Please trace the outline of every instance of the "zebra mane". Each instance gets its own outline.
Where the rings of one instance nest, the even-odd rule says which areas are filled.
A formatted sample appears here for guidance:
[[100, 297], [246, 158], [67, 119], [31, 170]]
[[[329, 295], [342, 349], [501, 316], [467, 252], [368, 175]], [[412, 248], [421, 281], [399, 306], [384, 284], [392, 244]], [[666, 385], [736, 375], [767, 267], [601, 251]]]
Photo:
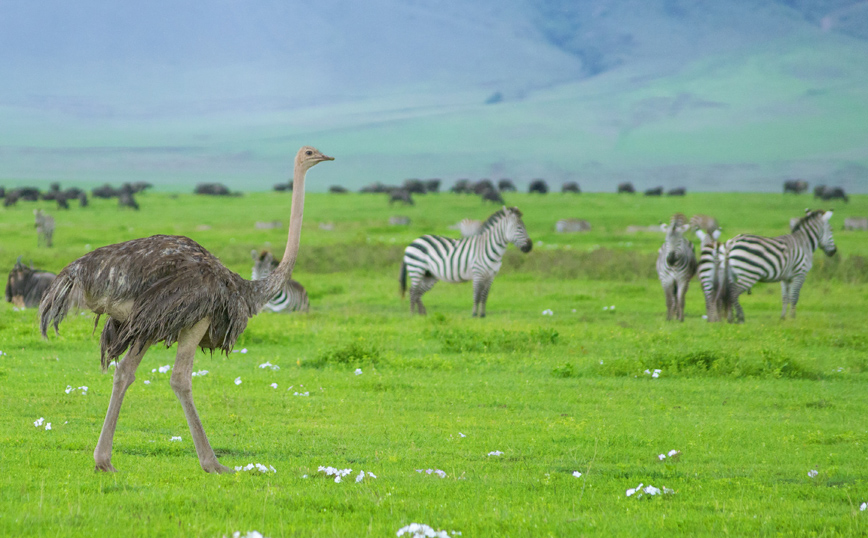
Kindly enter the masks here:
[[791, 230], [791, 234], [795, 234], [799, 230], [810, 220], [824, 213], [820, 210], [812, 210], [807, 213], [805, 217], [803, 217], [793, 226]]
[[516, 214], [519, 218], [523, 216], [522, 212], [516, 207], [506, 207], [497, 211], [490, 216], [481, 226], [480, 233], [491, 228], [504, 217], [509, 213]]

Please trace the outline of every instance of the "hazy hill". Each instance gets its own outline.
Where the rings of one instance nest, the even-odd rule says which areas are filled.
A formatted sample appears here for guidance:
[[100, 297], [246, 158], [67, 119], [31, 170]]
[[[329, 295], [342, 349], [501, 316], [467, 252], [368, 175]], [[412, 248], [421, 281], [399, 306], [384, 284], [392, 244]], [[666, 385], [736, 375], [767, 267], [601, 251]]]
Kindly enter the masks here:
[[284, 178], [296, 146], [311, 142], [340, 157], [340, 165], [322, 172], [322, 186], [339, 182], [354, 188], [371, 181], [399, 182], [406, 177], [464, 177], [507, 176], [523, 181], [541, 175], [555, 182], [575, 178], [589, 190], [609, 190], [618, 179], [715, 190], [744, 189], [777, 190], [781, 178], [796, 175], [868, 190], [868, 79], [868, 2], [820, 1], [544, 0], [421, 1], [374, 0], [362, 3], [329, 0], [310, 5], [275, 1], [180, 4], [162, 0], [130, 6], [92, 1], [0, 2], [0, 182], [144, 179], [163, 185], [218, 179], [242, 188], [265, 188]]

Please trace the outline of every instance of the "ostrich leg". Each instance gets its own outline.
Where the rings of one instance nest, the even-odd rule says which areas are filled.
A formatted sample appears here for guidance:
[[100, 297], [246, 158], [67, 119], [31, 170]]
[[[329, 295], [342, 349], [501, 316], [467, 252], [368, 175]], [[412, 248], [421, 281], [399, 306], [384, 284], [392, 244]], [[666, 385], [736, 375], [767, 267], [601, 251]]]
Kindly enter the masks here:
[[201, 467], [208, 473], [233, 473], [233, 470], [220, 464], [208, 440], [194, 404], [192, 396], [192, 372], [195, 355], [198, 345], [210, 325], [210, 320], [204, 319], [180, 333], [178, 341], [178, 349], [170, 383], [183, 408], [194, 443]]
[[117, 366], [114, 374], [113, 389], [104, 424], [96, 447], [94, 451], [95, 470], [114, 472], [118, 471], [111, 465], [112, 444], [123, 399], [128, 387], [135, 381], [135, 372], [149, 346], [145, 346], [139, 352], [135, 353], [131, 349]]

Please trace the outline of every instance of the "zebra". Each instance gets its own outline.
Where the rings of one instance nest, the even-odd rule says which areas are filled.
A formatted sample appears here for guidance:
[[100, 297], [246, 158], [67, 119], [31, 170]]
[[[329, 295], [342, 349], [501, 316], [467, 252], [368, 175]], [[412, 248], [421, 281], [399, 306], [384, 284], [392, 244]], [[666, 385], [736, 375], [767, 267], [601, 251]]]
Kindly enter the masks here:
[[454, 225], [449, 226], [449, 229], [455, 229], [459, 230], [461, 237], [464, 238], [479, 234], [481, 232], [483, 224], [482, 221], [466, 218]]
[[38, 246], [52, 247], [53, 243], [53, 235], [55, 227], [55, 222], [53, 217], [45, 213], [40, 209], [34, 210], [35, 222], [35, 226], [38, 236]]
[[489, 217], [478, 234], [458, 240], [442, 236], [426, 235], [414, 240], [405, 250], [400, 276], [401, 297], [406, 293], [408, 274], [410, 279], [410, 303], [411, 313], [416, 312], [424, 316], [427, 312], [421, 300], [422, 295], [433, 287], [439, 279], [448, 282], [460, 282], [473, 281], [473, 294], [474, 298], [473, 317], [485, 317], [487, 297], [492, 283], [502, 264], [502, 258], [510, 242], [514, 244], [524, 253], [531, 252], [532, 244], [522, 219], [522, 213], [518, 208], [505, 206]]
[[667, 321], [675, 318], [680, 321], [684, 321], [684, 310], [685, 298], [690, 280], [696, 272], [697, 264], [693, 244], [683, 236], [691, 226], [684, 215], [676, 212], [672, 217], [669, 226], [665, 224], [661, 225], [661, 229], [667, 232], [666, 240], [659, 250], [656, 265], [657, 273], [666, 296], [667, 314]]
[[704, 229], [700, 228], [695, 232], [700, 241], [701, 248], [697, 266], [697, 275], [705, 295], [707, 322], [717, 322], [721, 320], [721, 313], [725, 308], [722, 293], [724, 272], [721, 266], [723, 257], [723, 244], [718, 241], [722, 231], [716, 228], [710, 235]]
[[[293, 279], [288, 279], [284, 285], [283, 289], [263, 307], [263, 311], [274, 312], [309, 312], [309, 299], [306, 291], [300, 283]], [[252, 279], [256, 280], [266, 278], [278, 265], [280, 260], [275, 260], [271, 252], [265, 250], [260, 253], [252, 249], [251, 253], [254, 263], [252, 273]]]
[[[813, 252], [819, 247], [830, 257], [837, 252], [829, 222], [834, 212], [806, 209], [806, 215], [793, 228], [791, 234], [771, 238], [753, 235], [740, 234], [725, 243], [725, 299], [728, 309], [734, 309], [735, 322], [744, 323], [744, 313], [738, 301], [739, 294], [749, 291], [756, 282], [781, 282], [782, 296], [782, 308], [781, 319], [785, 319], [789, 305], [791, 317], [795, 317], [800, 290], [813, 263]], [[729, 312], [729, 321], [733, 322], [733, 313]]]
[[690, 219], [689, 224], [698, 230], [702, 230], [707, 236], [713, 234], [716, 229], [717, 231], [720, 227], [717, 220], [714, 217], [702, 214], [695, 214]]

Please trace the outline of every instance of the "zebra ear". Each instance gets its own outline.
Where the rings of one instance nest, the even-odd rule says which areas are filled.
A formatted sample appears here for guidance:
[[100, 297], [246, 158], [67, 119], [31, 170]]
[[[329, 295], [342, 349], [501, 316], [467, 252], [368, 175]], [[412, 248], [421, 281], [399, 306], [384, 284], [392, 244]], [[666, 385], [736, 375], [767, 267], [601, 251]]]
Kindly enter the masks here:
[[252, 259], [256, 262], [258, 258], [258, 254], [256, 250], [254, 248], [251, 252]]
[[696, 236], [701, 240], [699, 241], [704, 241], [706, 236], [705, 232], [703, 230], [699, 229], [698, 228], [695, 232]]
[[712, 234], [712, 237], [715, 239], [713, 240], [718, 240], [721, 234], [721, 230], [720, 229], [716, 229]]
[[828, 222], [831, 218], [833, 214], [834, 213], [830, 210], [828, 211], [827, 211], [823, 214], [822, 219], [824, 222]]
[[660, 230], [663, 232], [667, 232], [668, 230], [668, 224], [664, 223], [661, 223], [660, 226]]
[[805, 211], [806, 215], [810, 214], [811, 210], [810, 208], [806, 208]]
[[691, 226], [690, 224], [685, 224], [678, 228], [681, 234], [688, 232]]

